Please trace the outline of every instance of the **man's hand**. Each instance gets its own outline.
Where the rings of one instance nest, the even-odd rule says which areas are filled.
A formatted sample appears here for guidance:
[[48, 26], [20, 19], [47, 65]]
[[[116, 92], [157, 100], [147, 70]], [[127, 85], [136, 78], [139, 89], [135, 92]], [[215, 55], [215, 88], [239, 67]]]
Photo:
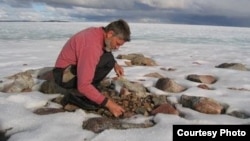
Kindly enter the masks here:
[[111, 113], [116, 117], [118, 117], [122, 115], [125, 111], [123, 108], [111, 100], [109, 99], [105, 106], [106, 106]]
[[124, 74], [124, 70], [123, 69], [119, 64], [115, 63], [114, 69], [118, 77], [125, 75]]

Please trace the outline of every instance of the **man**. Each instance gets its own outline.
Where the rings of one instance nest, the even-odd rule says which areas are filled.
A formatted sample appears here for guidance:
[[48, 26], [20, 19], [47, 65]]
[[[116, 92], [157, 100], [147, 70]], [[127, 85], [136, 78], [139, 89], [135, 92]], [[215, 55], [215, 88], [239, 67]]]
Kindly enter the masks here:
[[72, 36], [66, 43], [62, 49], [57, 59], [55, 64], [55, 68], [53, 71], [55, 82], [60, 86], [67, 89], [77, 89], [77, 92], [71, 92], [65, 97], [67, 102], [74, 104], [84, 109], [97, 109], [101, 107], [105, 107], [116, 117], [118, 117], [126, 111], [123, 108], [110, 99], [107, 98], [99, 92], [97, 88], [98, 84], [102, 81], [113, 68], [118, 76], [118, 77], [123, 75], [123, 68], [117, 64], [111, 51], [117, 49], [126, 42], [130, 41], [130, 29], [128, 25], [124, 20], [120, 19], [121, 20], [114, 21], [110, 23], [105, 27], [91, 27], [81, 31]]

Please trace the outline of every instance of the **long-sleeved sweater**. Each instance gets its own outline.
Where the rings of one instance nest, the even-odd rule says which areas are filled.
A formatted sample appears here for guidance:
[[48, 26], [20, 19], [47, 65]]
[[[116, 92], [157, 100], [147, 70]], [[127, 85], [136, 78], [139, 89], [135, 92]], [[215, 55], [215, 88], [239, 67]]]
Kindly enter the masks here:
[[60, 68], [64, 68], [70, 65], [77, 65], [77, 87], [78, 91], [92, 101], [98, 104], [102, 104], [105, 100], [105, 96], [103, 95], [91, 84], [93, 79], [96, 67], [99, 61], [100, 56], [105, 52], [103, 52], [104, 44], [104, 30], [100, 27], [91, 27], [77, 33], [70, 38], [66, 43], [62, 49], [56, 61], [55, 66], [56, 67]]

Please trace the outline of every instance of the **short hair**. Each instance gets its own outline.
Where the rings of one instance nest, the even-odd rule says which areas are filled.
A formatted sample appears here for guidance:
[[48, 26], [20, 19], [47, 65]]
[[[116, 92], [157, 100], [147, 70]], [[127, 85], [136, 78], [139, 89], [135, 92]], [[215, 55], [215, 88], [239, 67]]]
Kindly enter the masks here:
[[132, 40], [130, 38], [131, 31], [130, 33], [130, 28], [127, 22], [121, 19], [120, 19], [116, 21], [114, 21], [110, 23], [105, 27], [104, 28], [105, 32], [107, 32], [111, 30], [115, 32], [115, 34], [120, 35], [121, 35], [124, 41], [128, 41]]

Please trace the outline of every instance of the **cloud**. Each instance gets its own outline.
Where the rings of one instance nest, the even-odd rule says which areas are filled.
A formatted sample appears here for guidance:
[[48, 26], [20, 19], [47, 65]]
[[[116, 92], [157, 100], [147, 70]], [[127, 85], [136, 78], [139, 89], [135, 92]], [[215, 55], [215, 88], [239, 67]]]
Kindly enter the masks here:
[[250, 1], [246, 0], [219, 0], [221, 1], [213, 0], [201, 0], [194, 2], [194, 0], [190, 6], [189, 9], [196, 9], [195, 13], [197, 14], [204, 15], [210, 15], [234, 17], [248, 17], [249, 15], [250, 10], [248, 5], [250, 5]]
[[155, 8], [160, 8], [165, 9], [167, 8], [182, 9], [187, 7], [191, 1], [189, 0], [140, 0], [140, 2]]
[[186, 23], [209, 24], [221, 24], [225, 19], [225, 23], [239, 25], [239, 26], [250, 23], [250, 15], [249, 17], [250, 10], [247, 5], [250, 5], [250, 0], [176, 0], [126, 0], [122, 1], [114, 0], [22, 0], [22, 2], [19, 0], [0, 0], [0, 20], [7, 19], [23, 19], [25, 18], [39, 20], [53, 19], [58, 20], [65, 19], [63, 20], [82, 21], [88, 20], [95, 21], [106, 21], [118, 18], [124, 18], [130, 21], [145, 22], [155, 22], [178, 23]]
[[24, 0], [27, 1], [34, 2], [45, 3], [48, 5], [50, 5], [56, 7], [62, 7], [66, 8], [81, 7], [87, 8], [104, 9], [128, 9], [132, 8], [135, 1], [135, 0], [118, 1], [114, 0], [69, 0], [33, 0]]

